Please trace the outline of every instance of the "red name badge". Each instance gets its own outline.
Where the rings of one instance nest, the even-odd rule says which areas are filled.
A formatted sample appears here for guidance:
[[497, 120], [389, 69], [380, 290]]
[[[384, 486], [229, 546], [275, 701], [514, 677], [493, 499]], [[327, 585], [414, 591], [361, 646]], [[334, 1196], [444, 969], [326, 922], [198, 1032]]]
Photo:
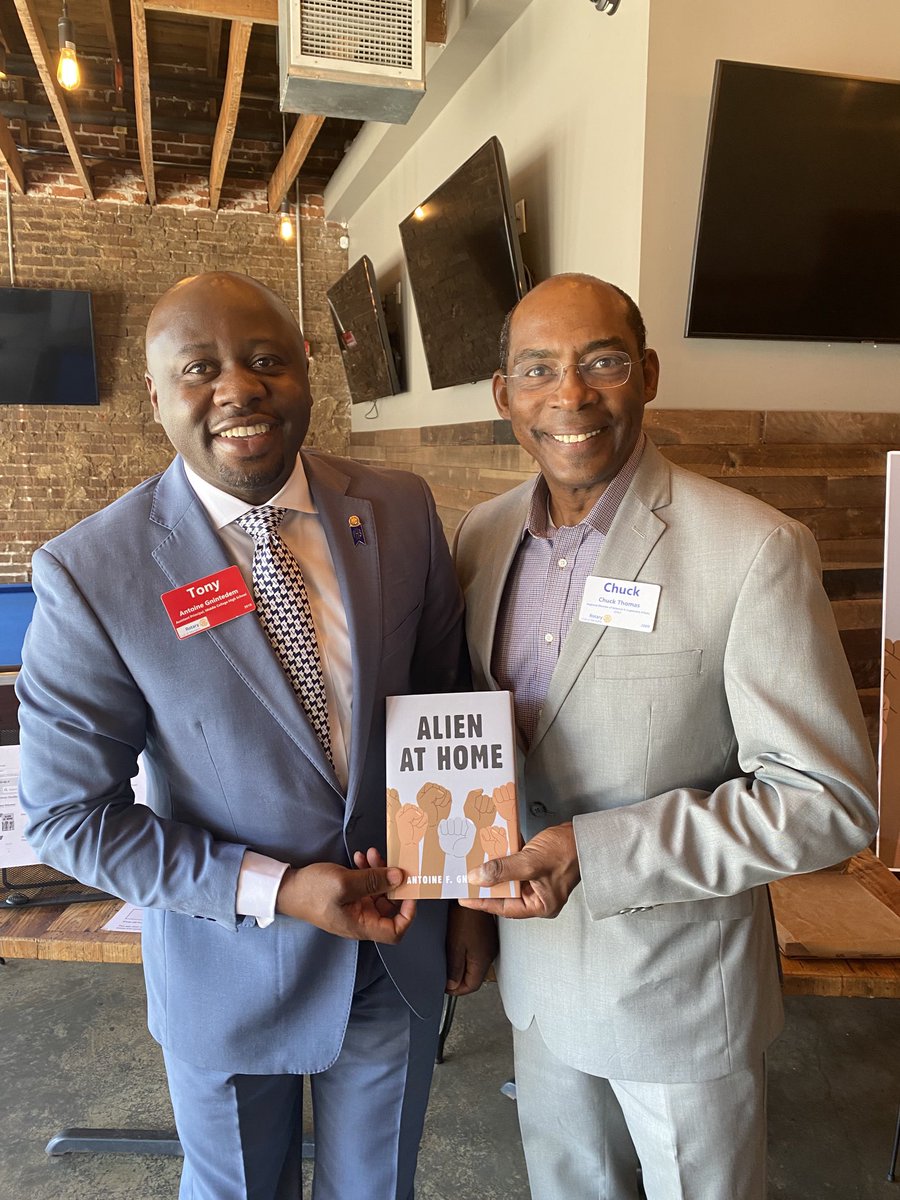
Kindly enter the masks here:
[[189, 584], [162, 594], [161, 599], [178, 637], [182, 639], [192, 636], [255, 610], [255, 604], [238, 567], [233, 566], [224, 570], [199, 579]]

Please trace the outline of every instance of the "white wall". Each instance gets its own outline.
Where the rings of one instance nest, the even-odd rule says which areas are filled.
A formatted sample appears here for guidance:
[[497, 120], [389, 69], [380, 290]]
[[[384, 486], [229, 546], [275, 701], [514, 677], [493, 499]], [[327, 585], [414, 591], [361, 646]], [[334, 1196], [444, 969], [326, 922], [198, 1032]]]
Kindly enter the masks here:
[[870, 0], [858, 5], [841, 0], [756, 0], [751, 4], [706, 0], [651, 0], [641, 275], [639, 293], [652, 344], [659, 350], [662, 366], [659, 404], [668, 407], [888, 411], [900, 409], [900, 346], [685, 339], [683, 333], [714, 63], [721, 58], [892, 79], [900, 79], [900, 4], [895, 0]]
[[[372, 259], [380, 282], [387, 285], [402, 276], [404, 301], [412, 299], [405, 279], [398, 223], [491, 135], [497, 135], [504, 147], [513, 200], [526, 199], [528, 231], [522, 241], [524, 258], [538, 278], [567, 269], [597, 273], [636, 291], [639, 278], [649, 0], [627, 0], [614, 18], [599, 14], [587, 0], [534, 0], [386, 178], [352, 213], [333, 205], [329, 213], [347, 221], [351, 264], [364, 252]], [[408, 427], [489, 419], [496, 417], [488, 383], [431, 391], [415, 314], [407, 302], [405, 318], [409, 393], [379, 401], [379, 418], [367, 421], [363, 405], [353, 406], [352, 429]], [[346, 172], [334, 187], [346, 189]]]

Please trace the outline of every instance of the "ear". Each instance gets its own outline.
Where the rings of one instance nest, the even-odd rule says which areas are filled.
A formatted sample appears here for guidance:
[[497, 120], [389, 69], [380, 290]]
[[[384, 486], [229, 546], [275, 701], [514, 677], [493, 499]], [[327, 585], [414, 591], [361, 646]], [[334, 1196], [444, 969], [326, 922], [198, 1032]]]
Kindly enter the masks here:
[[660, 371], [660, 365], [658, 356], [655, 350], [648, 348], [645, 352], [643, 363], [644, 405], [650, 404], [657, 395]]
[[506, 380], [500, 371], [496, 371], [492, 378], [492, 390], [494, 402], [498, 412], [502, 419], [509, 421], [510, 417], [508, 398], [508, 389]]
[[149, 394], [154, 416], [154, 422], [162, 424], [159, 412], [157, 391], [153, 379], [149, 374], [145, 374], [144, 378]]

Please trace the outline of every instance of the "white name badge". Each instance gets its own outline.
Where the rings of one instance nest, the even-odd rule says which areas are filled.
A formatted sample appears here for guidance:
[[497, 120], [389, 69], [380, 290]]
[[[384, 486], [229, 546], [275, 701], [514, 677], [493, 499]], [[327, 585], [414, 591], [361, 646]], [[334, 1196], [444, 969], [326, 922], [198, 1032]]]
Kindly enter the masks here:
[[613, 626], [647, 632], [653, 629], [662, 586], [649, 583], [590, 576], [586, 581], [579, 616], [580, 620], [589, 623]]

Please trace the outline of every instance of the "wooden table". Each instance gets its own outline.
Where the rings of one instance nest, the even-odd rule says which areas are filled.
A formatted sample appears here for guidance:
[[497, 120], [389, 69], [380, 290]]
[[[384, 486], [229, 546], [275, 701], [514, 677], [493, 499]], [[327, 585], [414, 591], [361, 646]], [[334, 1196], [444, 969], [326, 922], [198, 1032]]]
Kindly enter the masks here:
[[[786, 995], [811, 995], [874, 998], [900, 998], [900, 959], [789, 958], [782, 954], [780, 958], [783, 974], [783, 990]], [[847, 869], [867, 890], [900, 916], [900, 881], [869, 851], [863, 851], [848, 862]]]
[[136, 933], [103, 931], [103, 927], [123, 905], [119, 899], [106, 901], [58, 905], [27, 906], [20, 908], [0, 907], [0, 957], [36, 959], [47, 961], [66, 961], [141, 964], [140, 935]]

